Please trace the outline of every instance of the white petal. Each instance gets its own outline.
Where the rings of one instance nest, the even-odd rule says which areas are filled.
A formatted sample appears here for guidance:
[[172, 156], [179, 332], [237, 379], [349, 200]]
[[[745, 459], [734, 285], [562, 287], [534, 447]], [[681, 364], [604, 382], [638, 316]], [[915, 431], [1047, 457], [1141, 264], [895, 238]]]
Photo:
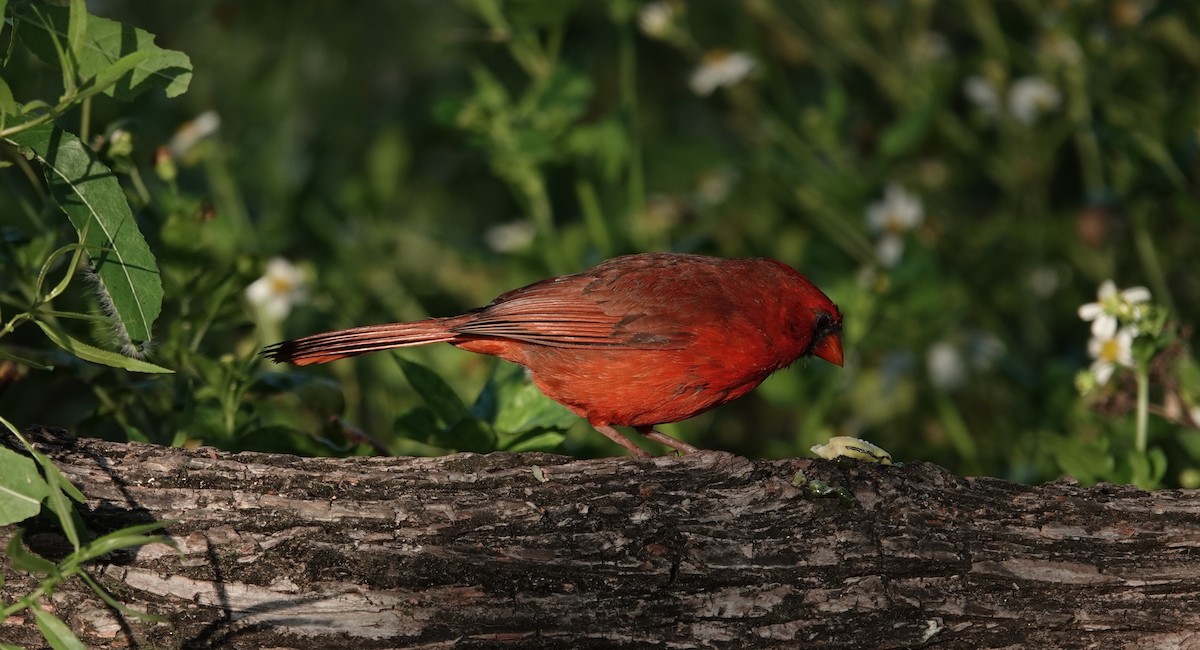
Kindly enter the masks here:
[[1095, 377], [1098, 384], [1102, 385], [1106, 384], [1111, 377], [1115, 369], [1113, 364], [1101, 361], [1098, 361], [1091, 365], [1090, 371]]
[[877, 241], [876, 248], [876, 254], [880, 264], [886, 267], [894, 267], [900, 260], [902, 256], [904, 248], [904, 240], [897, 236], [892, 234], [885, 234]]
[[1111, 279], [1103, 281], [1098, 289], [1098, 302], [1102, 303], [1116, 295], [1117, 292], [1115, 284]]
[[1079, 317], [1085, 321], [1092, 321], [1104, 314], [1103, 306], [1099, 303], [1088, 303], [1079, 307], [1078, 312]]
[[962, 356], [958, 349], [951, 343], [943, 341], [934, 344], [928, 349], [926, 357], [927, 368], [932, 382], [937, 388], [947, 391], [957, 389], [965, 383], [967, 376], [967, 368]]
[[1129, 303], [1141, 303], [1151, 301], [1151, 293], [1146, 287], [1138, 286], [1125, 289], [1121, 293], [1122, 300]]
[[269, 300], [273, 292], [271, 287], [271, 283], [269, 279], [265, 277], [261, 277], [253, 282], [246, 288], [245, 293], [247, 300], [253, 305], [260, 306]]
[[1102, 314], [1095, 319], [1092, 323], [1091, 331], [1094, 337], [1102, 339], [1110, 339], [1116, 334], [1118, 327], [1117, 319], [1113, 316], [1106, 314]]

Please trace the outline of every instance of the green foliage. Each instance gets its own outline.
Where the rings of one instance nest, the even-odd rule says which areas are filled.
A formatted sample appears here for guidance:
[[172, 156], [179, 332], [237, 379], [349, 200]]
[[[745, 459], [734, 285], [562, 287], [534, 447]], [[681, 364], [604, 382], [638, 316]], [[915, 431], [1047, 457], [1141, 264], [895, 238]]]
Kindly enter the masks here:
[[0, 448], [0, 465], [5, 471], [0, 477], [0, 525], [6, 525], [27, 519], [40, 512], [42, 500], [47, 496], [49, 488], [45, 481], [41, 479], [32, 460], [5, 448]]
[[47, 123], [7, 136], [8, 141], [31, 151], [30, 155], [42, 163], [47, 177], [47, 185], [58, 204], [69, 217], [89, 249], [89, 255], [104, 292], [105, 300], [131, 341], [150, 341], [152, 324], [158, 315], [162, 300], [162, 290], [155, 259], [138, 228], [123, 192], [115, 177], [77, 137]]
[[[862, 3], [510, 2], [472, 0], [459, 3], [247, 6], [232, 15], [211, 7], [109, 2], [104, 19], [31, 1], [8, 3], [10, 49], [0, 89], [3, 138], [75, 132], [77, 162], [99, 172], [73, 183], [114, 180], [152, 256], [163, 293], [146, 359], [123, 361], [117, 322], [136, 321], [137, 288], [107, 315], [98, 290], [71, 280], [84, 256], [119, 268], [115, 245], [58, 218], [41, 190], [69, 207], [72, 191], [38, 183], [47, 165], [9, 153], [0, 192], [0, 255], [13, 280], [0, 287], [6, 331], [0, 353], [21, 375], [0, 398], [4, 413], [109, 438], [313, 454], [404, 453], [536, 448], [587, 456], [619, 451], [537, 391], [518, 369], [441, 345], [410, 349], [317, 367], [280, 368], [254, 358], [261, 344], [330, 328], [461, 313], [511, 288], [627, 252], [661, 250], [778, 258], [809, 274], [846, 312], [846, 368], [803, 361], [736, 403], [665, 429], [695, 444], [759, 456], [795, 456], [837, 434], [872, 440], [898, 457], [934, 459], [959, 471], [1036, 481], [1061, 475], [1155, 485], [1200, 485], [1200, 381], [1191, 342], [1200, 296], [1190, 261], [1197, 247], [1196, 104], [1182, 99], [1200, 90], [1200, 10], [1183, 3], [1065, 3]], [[1090, 371], [1088, 326], [1076, 313], [1105, 279], [1150, 289], [1158, 328], [1134, 339], [1133, 365], [1118, 364], [1103, 384]], [[154, 32], [211, 72], [193, 77], [185, 55], [153, 47]]]
[[544, 396], [530, 380], [522, 367], [511, 364], [498, 364], [473, 405], [469, 409], [450, 386], [435, 373], [423, 365], [396, 357], [406, 378], [425, 403], [398, 416], [395, 422], [395, 432], [404, 437], [448, 451], [553, 451], [564, 441], [566, 432], [579, 419], [561, 405]]
[[[147, 91], [157, 90], [169, 97], [176, 97], [187, 91], [192, 75], [191, 60], [182, 52], [164, 49], [154, 45], [154, 35], [141, 29], [87, 13], [81, 2], [70, 9], [32, 2], [13, 15], [18, 37], [43, 61], [51, 64], [62, 63], [65, 88], [88, 88], [127, 102]], [[67, 34], [67, 44], [60, 41]]]
[[[173, 544], [169, 538], [150, 534], [169, 522], [155, 522], [129, 527], [89, 540], [84, 539], [82, 522], [72, 502], [82, 503], [86, 499], [59, 471], [48, 457], [36, 450], [9, 422], [0, 417], [0, 423], [23, 447], [28, 457], [0, 447], [0, 468], [4, 469], [0, 484], [0, 526], [22, 521], [38, 514], [43, 498], [74, 551], [57, 563], [30, 552], [24, 545], [24, 530], [19, 528], [5, 546], [5, 557], [12, 568], [41, 576], [38, 588], [12, 603], [0, 602], [0, 618], [5, 619], [25, 609], [31, 611], [42, 634], [53, 648], [85, 648], [64, 621], [41, 608], [42, 599], [51, 595], [62, 582], [78, 576], [108, 605], [125, 614], [149, 620], [157, 620], [153, 616], [130, 609], [117, 601], [86, 572], [87, 564], [112, 552], [156, 542]], [[35, 464], [42, 469], [42, 476], [37, 473]]]

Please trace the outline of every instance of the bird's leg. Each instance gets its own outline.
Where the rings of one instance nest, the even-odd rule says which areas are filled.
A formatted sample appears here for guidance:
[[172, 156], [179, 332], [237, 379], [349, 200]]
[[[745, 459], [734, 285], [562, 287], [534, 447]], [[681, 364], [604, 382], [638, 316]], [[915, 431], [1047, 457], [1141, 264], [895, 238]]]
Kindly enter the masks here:
[[648, 458], [651, 454], [640, 448], [628, 438], [609, 425], [592, 423], [592, 425], [595, 430], [604, 435], [627, 450], [631, 456], [639, 458]]
[[635, 427], [635, 430], [647, 438], [685, 454], [701, 451], [698, 448], [660, 432], [649, 426]]

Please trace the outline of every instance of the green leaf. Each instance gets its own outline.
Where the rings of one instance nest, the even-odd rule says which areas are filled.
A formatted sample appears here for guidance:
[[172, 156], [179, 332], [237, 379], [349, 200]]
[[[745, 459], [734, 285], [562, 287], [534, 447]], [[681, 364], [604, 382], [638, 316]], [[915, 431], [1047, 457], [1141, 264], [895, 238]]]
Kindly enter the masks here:
[[498, 448], [496, 436], [487, 423], [472, 417], [464, 417], [448, 429], [441, 432], [430, 442], [437, 446], [458, 451], [467, 451], [481, 453], [486, 453], [494, 451]]
[[16, 101], [8, 84], [1, 76], [0, 79], [0, 118], [10, 115], [19, 114], [20, 108]]
[[5, 555], [14, 567], [25, 571], [42, 575], [53, 575], [57, 573], [57, 567], [54, 563], [31, 553], [23, 545], [23, 529], [18, 529], [6, 546]]
[[54, 650], [87, 650], [84, 645], [61, 619], [43, 610], [35, 603], [30, 608], [34, 615], [38, 626], [46, 640]]
[[443, 379], [427, 367], [405, 359], [397, 355], [396, 358], [409, 383], [422, 398], [427, 406], [434, 412], [444, 425], [451, 426], [470, 415], [461, 399]]
[[64, 350], [79, 358], [92, 362], [136, 372], [163, 374], [171, 374], [175, 371], [151, 363], [128, 357], [116, 352], [99, 348], [78, 340], [72, 337], [64, 331], [49, 323], [37, 319], [38, 325], [54, 343]]
[[112, 310], [133, 341], [148, 341], [151, 337], [151, 328], [161, 309], [163, 291], [156, 261], [138, 227], [121, 188], [112, 172], [77, 137], [50, 124], [43, 124], [7, 137], [10, 142], [33, 151], [35, 157], [45, 165], [50, 190], [77, 230], [83, 234], [93, 264], [106, 291]]
[[82, 57], [88, 25], [88, 14], [86, 6], [86, 0], [71, 0], [68, 23], [68, 42], [69, 52], [77, 63]]
[[115, 84], [122, 77], [153, 56], [153, 52], [143, 50], [128, 55], [118, 60], [98, 73], [85, 87], [81, 89], [76, 99], [82, 99], [106, 91]]
[[172, 522], [166, 521], [156, 521], [142, 524], [126, 527], [100, 537], [90, 542], [80, 551], [78, 561], [84, 563], [120, 549], [142, 546], [147, 544], [156, 543], [174, 544], [170, 537], [158, 535], [147, 535], [146, 533], [162, 529]]
[[43, 500], [49, 493], [49, 487], [38, 472], [36, 465], [32, 459], [5, 448], [0, 448], [0, 526], [18, 522], [38, 514]]
[[500, 363], [470, 410], [477, 417], [490, 422], [499, 434], [523, 434], [536, 429], [569, 429], [579, 418], [563, 406], [545, 396], [529, 378], [524, 368], [516, 364]]
[[108, 605], [119, 612], [125, 615], [134, 617], [147, 622], [161, 622], [165, 620], [163, 617], [133, 609], [119, 602], [112, 596], [84, 570], [78, 574], [89, 587]]
[[[192, 75], [192, 67], [189, 57], [181, 52], [159, 48], [154, 43], [154, 35], [146, 31], [90, 14], [87, 18], [86, 34], [78, 56], [78, 76], [85, 80], [94, 78], [118, 60], [136, 52], [146, 51], [153, 53], [123, 76], [117, 84], [106, 89], [104, 93], [127, 102], [147, 90], [160, 89], [169, 97], [175, 97], [187, 91]], [[18, 35], [40, 59], [52, 64], [57, 58], [53, 40], [47, 29], [51, 29], [61, 40], [70, 31], [70, 11], [66, 8], [40, 5], [39, 10], [49, 24], [44, 25], [23, 15], [18, 24]]]
[[55, 515], [64, 534], [71, 543], [74, 549], [79, 550], [81, 543], [80, 530], [84, 527], [82, 521], [66, 493], [70, 491], [79, 494], [78, 490], [65, 478], [47, 457], [40, 455], [38, 459], [43, 469], [48, 487], [47, 506]]

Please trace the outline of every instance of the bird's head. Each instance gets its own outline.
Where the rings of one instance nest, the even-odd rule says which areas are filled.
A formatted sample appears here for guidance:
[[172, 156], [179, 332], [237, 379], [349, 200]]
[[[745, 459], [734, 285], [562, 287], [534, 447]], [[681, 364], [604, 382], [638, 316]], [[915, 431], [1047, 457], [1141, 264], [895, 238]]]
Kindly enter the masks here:
[[835, 305], [830, 304], [831, 309], [817, 308], [812, 311], [814, 316], [813, 335], [808, 349], [805, 355], [818, 357], [840, 367], [843, 365], [843, 351], [841, 338], [842, 324], [842, 315]]

